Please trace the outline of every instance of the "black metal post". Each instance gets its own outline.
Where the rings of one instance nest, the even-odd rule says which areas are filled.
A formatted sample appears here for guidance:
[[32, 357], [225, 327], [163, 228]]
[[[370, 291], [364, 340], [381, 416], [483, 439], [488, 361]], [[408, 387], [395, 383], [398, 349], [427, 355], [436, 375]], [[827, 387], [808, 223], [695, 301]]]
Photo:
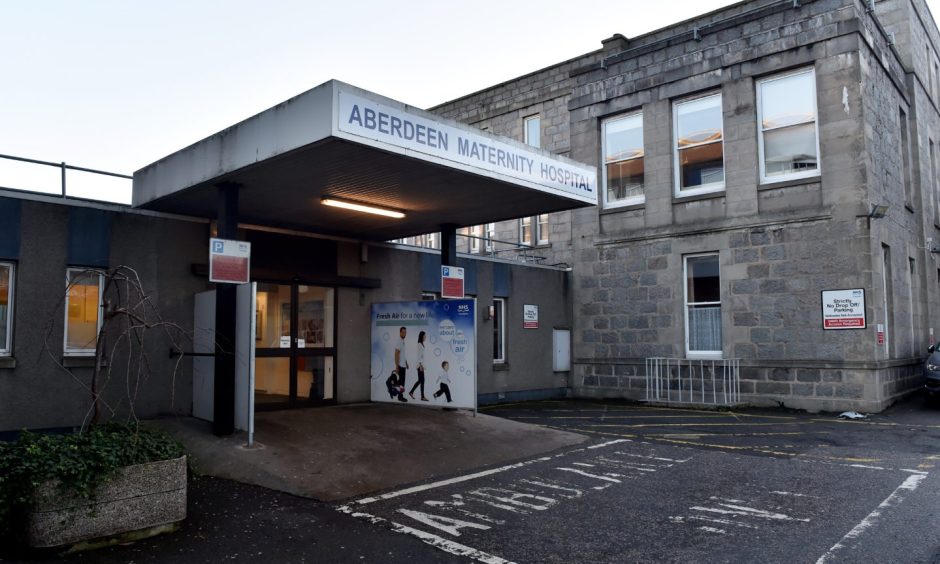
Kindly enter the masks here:
[[[216, 288], [216, 299], [215, 332], [216, 348], [214, 378], [214, 402], [213, 433], [218, 436], [230, 435], [234, 432], [235, 416], [235, 353], [236, 331], [237, 286], [233, 284], [218, 284]], [[233, 240], [238, 239], [238, 202], [239, 198], [238, 185], [226, 183], [218, 185], [218, 208], [217, 225], [219, 238]]]

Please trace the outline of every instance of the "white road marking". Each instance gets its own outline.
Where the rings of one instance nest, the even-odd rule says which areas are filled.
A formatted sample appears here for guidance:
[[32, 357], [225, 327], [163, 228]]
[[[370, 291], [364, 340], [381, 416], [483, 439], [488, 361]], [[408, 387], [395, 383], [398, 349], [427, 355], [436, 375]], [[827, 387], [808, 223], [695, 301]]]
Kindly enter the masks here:
[[688, 517], [689, 519], [717, 523], [725, 525], [731, 525], [740, 527], [744, 528], [755, 529], [760, 529], [757, 526], [745, 523], [737, 522], [732, 520], [726, 519], [716, 518], [700, 516], [693, 515]]
[[588, 449], [596, 449], [606, 447], [611, 445], [616, 444], [627, 442], [633, 442], [628, 439], [617, 439], [602, 443], [585, 447]]
[[485, 564], [513, 564], [511, 561], [455, 542], [421, 530], [416, 529], [379, 517], [365, 513], [353, 511], [350, 507], [345, 505], [336, 508], [340, 511], [348, 514], [356, 518], [365, 519], [375, 524], [387, 523], [393, 531], [414, 536], [429, 545], [455, 555], [467, 557]]
[[661, 461], [676, 463], [682, 463], [687, 462], [692, 459], [690, 458], [682, 460], [678, 460], [669, 458], [659, 457], [648, 455], [642, 455], [624, 452], [620, 451], [616, 451], [615, 454], [631, 457], [638, 458]]
[[791, 517], [785, 514], [772, 512], [734, 504], [719, 503], [718, 505], [727, 509], [724, 509], [696, 506], [690, 508], [691, 510], [731, 515], [737, 515], [754, 517], [784, 521], [792, 521], [809, 522], [809, 519], [797, 518]]
[[591, 464], [575, 462], [571, 463], [574, 465], [586, 467], [593, 467], [596, 465]]
[[813, 496], [805, 494], [791, 492], [781, 491], [771, 491], [770, 494], [783, 495], [797, 497], [807, 497], [814, 498], [818, 496]]
[[847, 548], [845, 542], [858, 538], [878, 522], [884, 510], [902, 503], [907, 495], [915, 490], [927, 476], [918, 474], [910, 476], [897, 488], [874, 510], [817, 560], [817, 564], [824, 564], [832, 558], [837, 551]]
[[878, 466], [869, 465], [857, 464], [851, 464], [849, 465], [850, 467], [859, 468], [872, 469], [879, 470], [886, 470], [886, 468]]
[[719, 529], [708, 526], [701, 526], [697, 529], [707, 532], [719, 534], [726, 534], [726, 531], [722, 529]]
[[927, 475], [929, 473], [924, 471], [912, 469], [903, 469], [902, 467], [901, 471], [913, 474], [923, 475]]
[[620, 483], [622, 481], [610, 476], [622, 477], [621, 475], [615, 474], [603, 475], [605, 476], [599, 475], [591, 474], [587, 472], [572, 468], [560, 467], [556, 470], [560, 470], [579, 474], [588, 477], [613, 483]]
[[353, 502], [357, 504], [362, 505], [429, 490], [479, 478], [523, 467], [540, 462], [551, 460], [552, 457], [543, 457], [535, 459], [529, 460], [497, 468], [466, 475], [431, 483], [412, 487], [372, 497], [364, 498]]

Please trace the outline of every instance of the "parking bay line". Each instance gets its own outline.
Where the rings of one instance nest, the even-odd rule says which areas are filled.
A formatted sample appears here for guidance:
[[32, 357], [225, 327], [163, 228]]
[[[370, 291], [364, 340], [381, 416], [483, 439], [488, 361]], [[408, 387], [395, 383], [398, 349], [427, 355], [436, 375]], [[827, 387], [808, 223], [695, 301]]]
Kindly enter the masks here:
[[824, 564], [832, 558], [837, 552], [846, 548], [845, 542], [857, 538], [876, 525], [885, 509], [899, 505], [912, 492], [917, 489], [920, 483], [926, 478], [927, 474], [915, 474], [908, 477], [876, 508], [817, 560], [817, 564]]
[[499, 473], [524, 467], [540, 462], [544, 462], [576, 452], [582, 452], [587, 449], [597, 449], [625, 442], [631, 442], [627, 439], [616, 439], [607, 442], [567, 451], [551, 456], [546, 456], [475, 473], [412, 487], [358, 500], [352, 503], [362, 505], [438, 488]]

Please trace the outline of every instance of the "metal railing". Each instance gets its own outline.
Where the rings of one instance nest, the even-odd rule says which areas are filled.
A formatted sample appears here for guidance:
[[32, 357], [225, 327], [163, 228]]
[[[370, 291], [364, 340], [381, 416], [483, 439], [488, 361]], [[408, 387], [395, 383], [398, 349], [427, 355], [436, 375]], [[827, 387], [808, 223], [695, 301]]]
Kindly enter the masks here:
[[731, 406], [740, 403], [740, 359], [697, 360], [674, 358], [653, 357], [646, 359], [646, 401], [670, 403], [717, 405]]
[[0, 154], [0, 188], [33, 193], [94, 200], [124, 204], [130, 204], [133, 177], [128, 175], [59, 163], [9, 155]]
[[[513, 259], [525, 262], [543, 264], [547, 257], [535, 253], [537, 247], [529, 244], [499, 240], [491, 238], [457, 233], [457, 252], [493, 258], [501, 258], [506, 259], [508, 254]], [[398, 239], [391, 241], [396, 244], [431, 249], [440, 249], [439, 235], [428, 240], [421, 236]], [[559, 264], [549, 266], [568, 266]]]

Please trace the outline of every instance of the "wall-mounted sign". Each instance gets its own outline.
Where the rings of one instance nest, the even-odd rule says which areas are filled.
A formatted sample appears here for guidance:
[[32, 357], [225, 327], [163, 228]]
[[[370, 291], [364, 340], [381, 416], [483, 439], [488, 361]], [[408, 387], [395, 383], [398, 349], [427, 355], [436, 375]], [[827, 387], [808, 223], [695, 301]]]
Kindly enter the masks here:
[[477, 366], [476, 299], [458, 300], [431, 300], [414, 302], [372, 303], [371, 312], [371, 400], [375, 402], [409, 403], [413, 405], [431, 407], [455, 407], [477, 409]]
[[452, 162], [460, 165], [506, 176], [538, 186], [542, 191], [564, 195], [591, 204], [596, 204], [596, 169], [576, 162], [556, 158], [527, 146], [508, 142], [470, 128], [457, 127], [414, 112], [399, 108], [341, 89], [338, 96], [337, 132], [373, 140], [389, 147]]
[[464, 269], [460, 267], [448, 266], [441, 266], [441, 297], [447, 299], [462, 299], [465, 297], [464, 288]]
[[247, 242], [210, 238], [209, 275], [210, 282], [219, 283], [245, 284], [249, 282], [250, 264], [250, 254], [251, 244]]
[[865, 329], [867, 325], [865, 314], [865, 296], [864, 289], [848, 289], [844, 290], [834, 290], [822, 291], [822, 306], [823, 330], [853, 329]]
[[523, 329], [539, 329], [539, 318], [538, 305], [525, 304], [523, 307]]

